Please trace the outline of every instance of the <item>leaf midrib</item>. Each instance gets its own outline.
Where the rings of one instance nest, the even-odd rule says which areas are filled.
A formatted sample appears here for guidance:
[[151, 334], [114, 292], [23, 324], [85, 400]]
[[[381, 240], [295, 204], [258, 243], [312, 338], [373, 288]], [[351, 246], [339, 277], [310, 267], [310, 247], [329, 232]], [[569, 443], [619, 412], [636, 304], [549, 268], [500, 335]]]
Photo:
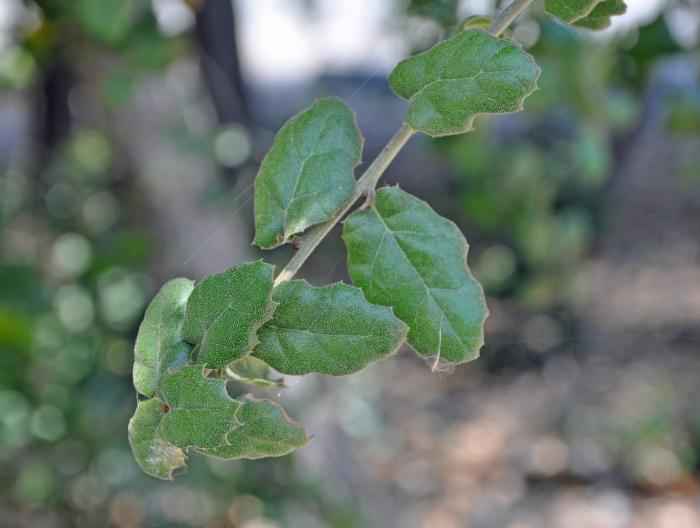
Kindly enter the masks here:
[[289, 211], [296, 198], [297, 191], [302, 174], [306, 164], [312, 157], [337, 150], [343, 151], [342, 147], [337, 147], [326, 152], [322, 153], [316, 153], [315, 150], [320, 140], [323, 136], [326, 128], [331, 118], [337, 116], [342, 117], [342, 113], [338, 112], [332, 112], [325, 117], [319, 133], [312, 146], [309, 150], [308, 156], [303, 156], [299, 150], [296, 140], [296, 128], [295, 130], [296, 121], [290, 129], [290, 140], [297, 154], [301, 160], [301, 162], [296, 172], [295, 183], [289, 201], [283, 209], [283, 217], [284, 215], [283, 226], [285, 236], [289, 225]]
[[[442, 318], [447, 321], [453, 333], [464, 347], [469, 349], [469, 347], [462, 337], [456, 330], [448, 315], [443, 307], [433, 295], [431, 289], [424, 280], [422, 275], [417, 270], [397, 239], [393, 236], [393, 232], [386, 223], [380, 213], [373, 204], [372, 209], [377, 217], [386, 230], [391, 236], [400, 252], [404, 257], [404, 258], [421, 282], [426, 292], [426, 296], [430, 297], [439, 309], [442, 315]], [[439, 355], [442, 351], [442, 345], [440, 342], [440, 347], [437, 352]], [[452, 288], [448, 290], [457, 290], [460, 288]], [[413, 320], [415, 324], [416, 316], [415, 316]]]

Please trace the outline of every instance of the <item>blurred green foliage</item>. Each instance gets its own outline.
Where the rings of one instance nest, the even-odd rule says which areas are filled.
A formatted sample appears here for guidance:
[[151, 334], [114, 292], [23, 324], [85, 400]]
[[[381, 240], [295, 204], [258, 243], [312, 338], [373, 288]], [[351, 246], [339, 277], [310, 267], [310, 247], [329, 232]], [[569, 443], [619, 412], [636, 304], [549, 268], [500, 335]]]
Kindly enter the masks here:
[[332, 526], [354, 526], [357, 514], [326, 499], [323, 490], [293, 473], [293, 459], [257, 464], [254, 473], [247, 463], [202, 462], [175, 486], [165, 486], [144, 475], [136, 466], [127, 443], [126, 426], [136, 404], [131, 379], [135, 331], [146, 304], [157, 288], [148, 272], [155, 245], [137, 189], [120, 154], [118, 141], [104, 116], [130, 98], [140, 77], [157, 74], [189, 50], [186, 36], [166, 37], [159, 29], [149, 3], [117, 0], [47, 0], [27, 3], [31, 24], [16, 28], [12, 44], [0, 55], [0, 88], [17, 92], [34, 90], [44, 72], [59, 58], [77, 66], [108, 60], [109, 68], [98, 68], [90, 83], [81, 85], [80, 98], [100, 105], [100, 111], [74, 125], [69, 137], [37, 162], [22, 166], [12, 163], [0, 167], [0, 491], [0, 524], [33, 525], [42, 519], [54, 526], [139, 526], [143, 523], [172, 526], [202, 526], [211, 521], [238, 526], [256, 519], [322, 517]]

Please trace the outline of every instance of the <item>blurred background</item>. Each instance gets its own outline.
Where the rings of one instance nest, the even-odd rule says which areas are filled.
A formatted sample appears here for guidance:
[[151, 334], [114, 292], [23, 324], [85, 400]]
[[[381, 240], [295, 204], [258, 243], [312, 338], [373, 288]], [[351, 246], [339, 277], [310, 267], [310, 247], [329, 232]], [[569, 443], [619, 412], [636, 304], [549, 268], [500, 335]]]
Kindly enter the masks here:
[[[131, 456], [125, 431], [136, 402], [131, 380], [132, 343], [146, 304], [165, 280], [181, 275], [195, 279], [263, 255], [251, 246], [253, 177], [280, 124], [318, 97], [337, 94], [355, 108], [365, 137], [365, 162], [372, 159], [401, 122], [406, 104], [390, 92], [385, 77], [397, 61], [444, 38], [461, 18], [495, 11], [494, 0], [0, 0], [0, 527], [173, 527], [700, 528], [700, 4], [695, 0], [628, 0], [629, 12], [600, 34], [572, 30], [545, 16], [537, 3], [512, 31], [542, 66], [541, 89], [527, 100], [525, 113], [478, 119], [475, 133], [441, 140], [414, 137], [385, 175], [458, 223], [471, 244], [469, 263], [490, 297], [486, 344], [478, 361], [436, 375], [409, 349], [350, 378], [287, 378], [288, 388], [260, 394], [278, 401], [315, 436], [310, 444], [289, 457], [271, 460], [222, 462], [192, 454], [189, 471], [170, 484], [144, 476]], [[316, 285], [347, 279], [344, 249], [336, 228], [300, 274]], [[279, 266], [287, 262], [292, 250], [286, 247], [264, 255]], [[230, 384], [237, 395], [249, 388]]]

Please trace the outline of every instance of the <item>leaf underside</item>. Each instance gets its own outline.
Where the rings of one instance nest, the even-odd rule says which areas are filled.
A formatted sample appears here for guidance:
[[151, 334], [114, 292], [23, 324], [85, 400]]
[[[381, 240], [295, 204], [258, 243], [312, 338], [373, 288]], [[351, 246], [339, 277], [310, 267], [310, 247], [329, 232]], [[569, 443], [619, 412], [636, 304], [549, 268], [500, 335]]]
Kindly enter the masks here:
[[296, 234], [313, 225], [330, 219], [350, 201], [355, 186], [354, 168], [361, 162], [363, 139], [356, 124], [353, 111], [338, 98], [333, 97], [318, 100], [306, 110], [293, 117], [280, 129], [271, 148], [262, 163], [255, 182], [255, 244], [267, 250], [287, 242]]
[[343, 236], [347, 246], [349, 271], [353, 282], [361, 287], [370, 303], [393, 307], [395, 314], [409, 326], [408, 342], [422, 355], [451, 363], [462, 363], [476, 358], [483, 343], [483, 324], [488, 313], [482, 288], [470, 273], [467, 263], [468, 244], [454, 223], [438, 215], [426, 203], [396, 187], [384, 187], [377, 192], [374, 204], [371, 208], [354, 212], [345, 222]]
[[390, 86], [397, 94], [410, 102], [406, 121], [413, 129], [435, 137], [463, 133], [472, 130], [474, 118], [480, 114], [500, 114], [522, 110], [523, 100], [536, 89], [540, 71], [533, 58], [516, 43], [494, 37], [481, 28], [465, 30], [425, 51], [400, 62], [389, 76]]
[[137, 335], [134, 352], [133, 381], [137, 391], [149, 397], [154, 395], [161, 377], [166, 370], [184, 363], [188, 360], [192, 347], [181, 339], [180, 330], [184, 316], [187, 300], [194, 286], [193, 282], [184, 278], [177, 278], [166, 283], [157, 294], [147, 309]]
[[160, 426], [163, 415], [163, 404], [155, 398], [138, 402], [136, 410], [128, 425], [128, 437], [135, 459], [145, 473], [158, 478], [169, 480], [173, 479], [173, 472], [186, 466], [187, 456], [183, 450], [173, 445], [164, 439], [161, 433]]
[[282, 378], [274, 379], [270, 379], [270, 368], [266, 363], [252, 355], [248, 355], [233, 362], [226, 367], [226, 373], [232, 380], [247, 384], [264, 388], [271, 388], [275, 387], [280, 388], [284, 387], [284, 381]]
[[338, 283], [323, 287], [314, 287], [302, 279], [282, 283], [273, 290], [273, 298], [278, 305], [272, 319], [262, 327], [258, 334], [260, 341], [253, 354], [284, 374], [299, 375], [315, 372], [331, 375], [347, 375], [363, 369], [370, 363], [394, 353], [405, 339], [407, 331], [406, 325], [395, 316], [390, 308], [369, 304], [359, 289], [342, 283]]
[[205, 365], [210, 368], [219, 368], [249, 353], [257, 343], [256, 332], [265, 321], [272, 315], [275, 305], [271, 298], [274, 266], [260, 262], [240, 264], [222, 273], [209, 276], [196, 285], [188, 301], [182, 332], [183, 338], [188, 342], [196, 346], [197, 362]]

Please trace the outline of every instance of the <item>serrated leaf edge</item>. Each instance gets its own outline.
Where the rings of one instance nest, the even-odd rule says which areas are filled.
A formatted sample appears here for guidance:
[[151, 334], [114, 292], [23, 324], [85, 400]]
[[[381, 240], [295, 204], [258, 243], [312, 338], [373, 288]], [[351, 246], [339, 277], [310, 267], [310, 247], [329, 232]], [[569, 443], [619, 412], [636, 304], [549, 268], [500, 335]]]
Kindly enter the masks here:
[[[526, 99], [539, 88], [538, 83], [541, 72], [541, 68], [536, 62], [533, 55], [524, 50], [519, 42], [494, 36], [480, 28], [470, 28], [459, 32], [468, 31], [480, 31], [492, 37], [516, 46], [523, 54], [531, 58], [535, 66], [535, 77], [529, 90], [520, 97], [519, 105], [513, 110], [509, 110], [502, 112], [478, 112], [471, 115], [467, 120], [464, 127], [455, 132], [451, 131], [443, 133], [430, 133], [419, 130], [415, 130], [431, 137], [443, 137], [467, 133], [474, 130], [474, 122], [476, 118], [485, 115], [503, 115], [518, 112], [524, 110], [524, 104]], [[401, 95], [392, 87], [392, 91], [404, 99], [412, 103], [414, 98], [429, 86], [442, 79], [437, 80], [427, 84], [408, 98]], [[399, 62], [394, 69], [398, 68], [399, 65], [420, 55], [428, 53], [434, 48], [447, 41], [441, 40], [429, 49], [406, 58]]]

